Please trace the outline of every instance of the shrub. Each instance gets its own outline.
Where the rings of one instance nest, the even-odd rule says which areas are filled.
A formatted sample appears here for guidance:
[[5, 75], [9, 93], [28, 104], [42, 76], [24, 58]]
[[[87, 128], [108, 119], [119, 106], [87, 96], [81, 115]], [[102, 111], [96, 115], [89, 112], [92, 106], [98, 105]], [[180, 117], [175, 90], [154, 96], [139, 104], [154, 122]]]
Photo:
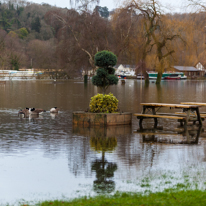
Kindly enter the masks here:
[[94, 59], [95, 63], [95, 65], [99, 67], [96, 72], [96, 75], [92, 77], [92, 84], [96, 86], [102, 88], [102, 92], [105, 93], [107, 88], [111, 85], [116, 85], [118, 82], [118, 78], [114, 75], [115, 71], [116, 70], [112, 67], [116, 65], [117, 61], [117, 57], [112, 52], [103, 50], [97, 53], [96, 54]]
[[97, 53], [96, 53], [94, 61], [95, 61], [95, 65], [99, 67], [111, 67], [115, 66], [117, 62], [117, 58], [115, 54], [109, 51], [104, 50], [102, 51], [101, 51]]
[[110, 93], [106, 95], [102, 94], [98, 94], [92, 97], [91, 96], [90, 105], [90, 112], [99, 113], [109, 113], [116, 112], [118, 109], [118, 101], [116, 97], [111, 93]]

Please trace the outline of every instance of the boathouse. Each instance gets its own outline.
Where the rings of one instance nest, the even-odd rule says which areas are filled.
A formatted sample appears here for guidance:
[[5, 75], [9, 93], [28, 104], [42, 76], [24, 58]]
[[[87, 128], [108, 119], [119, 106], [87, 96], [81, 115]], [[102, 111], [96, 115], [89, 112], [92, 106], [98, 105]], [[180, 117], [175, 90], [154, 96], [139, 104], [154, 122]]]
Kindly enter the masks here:
[[203, 77], [205, 75], [206, 71], [206, 70], [203, 65], [199, 62], [194, 66], [173, 66], [173, 69], [177, 72], [183, 72], [186, 76], [191, 77]]

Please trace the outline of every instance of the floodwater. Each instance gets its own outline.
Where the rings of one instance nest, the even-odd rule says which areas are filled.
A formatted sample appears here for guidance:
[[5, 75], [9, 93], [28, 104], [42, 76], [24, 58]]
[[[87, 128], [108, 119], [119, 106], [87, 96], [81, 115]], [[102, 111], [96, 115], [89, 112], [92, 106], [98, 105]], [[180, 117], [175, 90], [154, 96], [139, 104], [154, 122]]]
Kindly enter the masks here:
[[[0, 204], [7, 204], [34, 203], [38, 201], [59, 199], [66, 200], [81, 196], [103, 194], [101, 193], [112, 194], [117, 191], [129, 191], [136, 192], [161, 191], [167, 188], [182, 186], [186, 186], [191, 188], [206, 189], [206, 134], [204, 130], [206, 122], [203, 122], [203, 127], [193, 126], [189, 127], [188, 131], [182, 131], [177, 120], [160, 120], [158, 130], [153, 130], [153, 120], [147, 120], [143, 122], [144, 131], [139, 129], [138, 121], [134, 116], [132, 126], [113, 126], [105, 128], [100, 127], [86, 128], [72, 126], [72, 111], [85, 111], [88, 107], [91, 96], [97, 94], [98, 89], [89, 82], [86, 86], [81, 80], [72, 80], [59, 82], [35, 81], [8, 81], [4, 84], [0, 84], [0, 186]], [[110, 91], [118, 98], [120, 110], [127, 112], [141, 112], [140, 102], [178, 103], [186, 101], [206, 102], [206, 81], [163, 81], [159, 88], [153, 82], [147, 87], [139, 80], [126, 80], [126, 85], [111, 86]], [[18, 110], [27, 107], [44, 108], [47, 112], [38, 117], [22, 118], [17, 116]], [[56, 115], [52, 115], [48, 112], [50, 108], [56, 106], [62, 110]], [[175, 110], [166, 112], [177, 112]], [[200, 110], [205, 111], [206, 107]]]

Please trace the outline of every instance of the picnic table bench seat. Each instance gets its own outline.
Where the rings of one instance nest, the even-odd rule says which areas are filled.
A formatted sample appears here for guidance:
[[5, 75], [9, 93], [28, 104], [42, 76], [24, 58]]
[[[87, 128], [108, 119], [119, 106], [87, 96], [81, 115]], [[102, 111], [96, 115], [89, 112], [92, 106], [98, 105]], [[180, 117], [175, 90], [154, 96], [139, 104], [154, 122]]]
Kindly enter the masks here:
[[166, 115], [158, 114], [155, 115], [151, 114], [146, 114], [138, 113], [134, 113], [134, 116], [137, 116], [138, 119], [143, 118], [141, 117], [146, 118], [162, 118], [175, 119], [186, 120], [186, 117], [184, 117], [179, 115], [175, 115], [175, 114], [170, 115], [166, 114], [168, 115], [164, 114]]

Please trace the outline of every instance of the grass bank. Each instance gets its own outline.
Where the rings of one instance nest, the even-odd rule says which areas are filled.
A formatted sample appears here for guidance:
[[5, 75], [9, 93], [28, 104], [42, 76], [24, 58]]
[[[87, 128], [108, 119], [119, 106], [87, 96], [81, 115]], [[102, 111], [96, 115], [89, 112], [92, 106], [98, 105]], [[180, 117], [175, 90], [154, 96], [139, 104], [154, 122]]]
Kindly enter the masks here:
[[206, 191], [194, 190], [185, 191], [187, 190], [180, 191], [166, 190], [164, 192], [152, 193], [148, 195], [144, 195], [132, 193], [117, 193], [114, 195], [109, 197], [107, 196], [100, 196], [92, 198], [85, 198], [75, 199], [71, 201], [68, 202], [64, 201], [48, 201], [37, 204], [37, 205], [42, 206], [52, 206], [50, 205], [57, 206], [89, 206], [87, 205], [96, 206], [128, 206], [132, 205], [139, 206], [156, 206], [154, 205], [160, 206], [162, 205], [167, 206], [171, 205], [176, 206], [176, 205], [181, 206], [192, 206], [196, 205], [200, 206], [202, 205], [206, 205]]

